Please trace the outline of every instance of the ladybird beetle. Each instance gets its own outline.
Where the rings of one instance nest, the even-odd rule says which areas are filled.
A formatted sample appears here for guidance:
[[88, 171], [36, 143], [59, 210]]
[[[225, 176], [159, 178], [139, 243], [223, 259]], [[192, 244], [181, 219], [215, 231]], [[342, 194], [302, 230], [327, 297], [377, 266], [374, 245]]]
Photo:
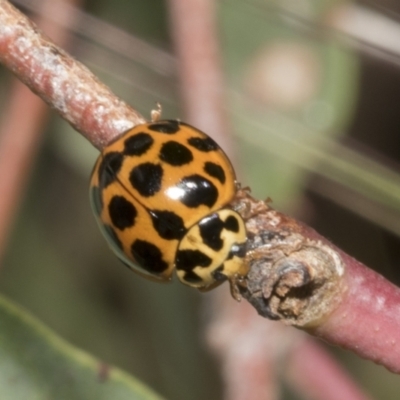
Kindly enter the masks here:
[[139, 125], [128, 131], [103, 150], [96, 163], [92, 174], [90, 194], [93, 210], [101, 230], [111, 247], [124, 264], [145, 277], [157, 280], [169, 280], [174, 269], [183, 283], [203, 291], [212, 289], [227, 279], [233, 284], [235, 280], [244, 277], [248, 271], [243, 261], [246, 250], [246, 230], [241, 215], [227, 206], [236, 194], [235, 174], [229, 159], [213, 139], [195, 128], [177, 120], [164, 120]]

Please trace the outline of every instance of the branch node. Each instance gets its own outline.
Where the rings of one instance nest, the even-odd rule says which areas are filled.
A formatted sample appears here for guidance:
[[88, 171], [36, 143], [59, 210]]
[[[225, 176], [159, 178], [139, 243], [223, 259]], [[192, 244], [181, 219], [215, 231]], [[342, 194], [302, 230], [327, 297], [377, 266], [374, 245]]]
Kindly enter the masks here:
[[345, 288], [343, 284], [344, 265], [338, 251], [331, 245], [315, 238], [315, 232], [292, 219], [272, 209], [267, 202], [261, 202], [254, 199], [249, 195], [248, 190], [243, 189], [239, 191], [233, 207], [240, 212], [245, 220], [249, 238], [246, 259], [249, 269], [245, 284], [240, 286], [241, 294], [256, 308], [260, 315], [276, 320], [281, 320], [287, 324], [303, 328], [317, 325], [336, 308]]

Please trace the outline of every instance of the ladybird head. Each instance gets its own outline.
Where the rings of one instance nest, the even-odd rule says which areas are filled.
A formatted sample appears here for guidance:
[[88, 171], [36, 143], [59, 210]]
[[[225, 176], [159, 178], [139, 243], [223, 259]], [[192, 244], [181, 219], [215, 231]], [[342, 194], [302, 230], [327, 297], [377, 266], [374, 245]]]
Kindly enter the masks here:
[[222, 209], [205, 217], [190, 229], [180, 242], [176, 256], [176, 271], [179, 278], [185, 284], [204, 290], [215, 286], [235, 276], [244, 276], [248, 272], [243, 260], [246, 252], [246, 231], [244, 223], [240, 215], [231, 209]]

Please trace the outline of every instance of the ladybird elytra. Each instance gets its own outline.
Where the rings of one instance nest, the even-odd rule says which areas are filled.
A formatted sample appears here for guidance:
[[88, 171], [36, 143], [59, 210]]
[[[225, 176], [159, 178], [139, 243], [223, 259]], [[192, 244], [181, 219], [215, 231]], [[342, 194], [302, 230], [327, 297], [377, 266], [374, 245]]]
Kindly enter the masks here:
[[100, 155], [92, 172], [90, 196], [95, 216], [103, 234], [118, 257], [133, 270], [148, 278], [162, 281], [169, 280], [175, 268], [179, 279], [184, 283], [202, 290], [214, 287], [233, 276], [243, 276], [248, 272], [243, 262], [246, 245], [246, 230], [242, 217], [228, 206], [236, 192], [236, 177], [229, 159], [213, 139], [192, 126], [176, 120], [166, 120], [139, 125], [128, 131], [104, 149]]

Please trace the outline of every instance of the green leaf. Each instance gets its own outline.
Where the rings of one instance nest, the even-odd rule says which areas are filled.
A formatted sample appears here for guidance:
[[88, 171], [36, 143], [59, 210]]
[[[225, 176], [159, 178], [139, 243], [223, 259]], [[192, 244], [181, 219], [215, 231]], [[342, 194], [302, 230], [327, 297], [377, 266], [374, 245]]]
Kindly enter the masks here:
[[101, 399], [120, 400], [156, 400], [161, 398], [134, 378], [124, 372], [101, 361], [70, 345], [25, 311], [0, 296], [0, 400], [39, 400], [43, 399], [72, 400]]

